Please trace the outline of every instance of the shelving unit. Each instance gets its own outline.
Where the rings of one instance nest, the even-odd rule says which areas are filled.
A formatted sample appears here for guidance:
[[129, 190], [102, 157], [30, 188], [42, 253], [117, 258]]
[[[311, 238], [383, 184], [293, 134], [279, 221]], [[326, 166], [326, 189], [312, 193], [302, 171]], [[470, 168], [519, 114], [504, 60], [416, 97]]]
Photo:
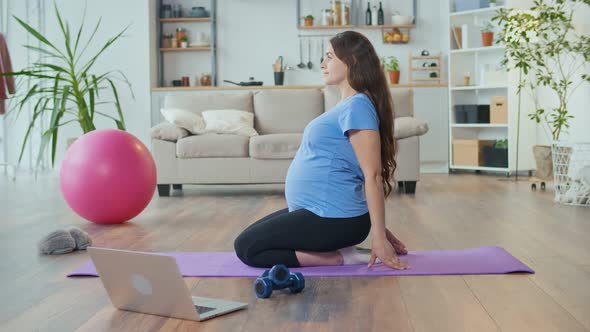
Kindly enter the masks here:
[[[357, 7], [356, 9], [357, 0], [350, 0], [350, 25], [337, 25], [325, 26], [316, 24], [312, 26], [307, 26], [301, 25], [301, 0], [297, 0], [296, 9], [296, 25], [299, 30], [357, 30], [355, 29], [364, 30], [383, 30], [381, 31], [392, 29], [411, 29], [416, 27], [417, 7], [417, 0], [412, 0], [413, 4], [413, 14], [414, 20], [412, 24], [394, 25], [365, 25], [358, 22]], [[314, 19], [314, 23], [320, 21]]]
[[[449, 27], [450, 41], [448, 57], [449, 103], [449, 170], [464, 170], [494, 172], [500, 172], [509, 175], [517, 170], [516, 165], [517, 151], [516, 142], [518, 120], [516, 98], [517, 79], [514, 79], [513, 72], [508, 73], [499, 66], [504, 55], [505, 47], [497, 44], [487, 47], [482, 46], [480, 28], [480, 24], [484, 21], [489, 21], [499, 8], [509, 8], [511, 0], [505, 0], [502, 5], [489, 8], [483, 8], [457, 12], [453, 12], [455, 0], [450, 0], [449, 5]], [[474, 141], [487, 140], [508, 140], [507, 163], [506, 167], [489, 167], [479, 159], [478, 164], [468, 165], [455, 165], [453, 158], [455, 154], [453, 143], [457, 139], [465, 139]], [[486, 105], [490, 106], [490, 112], [494, 112], [491, 100], [493, 96], [502, 96], [506, 98], [505, 106], [508, 114], [507, 123], [457, 123], [455, 115], [455, 105]], [[517, 171], [524, 171], [532, 169], [533, 162], [531, 148], [534, 143], [534, 123], [525, 117], [528, 112], [525, 110], [521, 112], [520, 129], [520, 141], [518, 151], [519, 166]], [[467, 35], [463, 36], [460, 45], [470, 47], [457, 49], [457, 45], [454, 41], [452, 28], [467, 25]], [[465, 85], [465, 76], [469, 76], [469, 85]], [[457, 142], [463, 151], [467, 151], [465, 146]]]
[[[166, 84], [165, 79], [166, 67], [164, 57], [169, 56], [173, 57], [182, 56], [173, 54], [185, 54], [193, 52], [209, 52], [210, 64], [211, 82], [213, 86], [217, 86], [217, 29], [216, 25], [217, 19], [217, 0], [209, 0], [209, 7], [210, 17], [190, 17], [168, 18], [161, 18], [160, 15], [162, 4], [169, 4], [169, 1], [163, 0], [155, 0], [156, 6], [155, 10], [157, 23], [156, 26], [156, 36], [157, 58], [156, 62], [157, 68], [157, 86], [160, 88], [170, 87], [170, 84]], [[180, 23], [196, 24], [207, 23], [210, 25], [209, 34], [210, 45], [198, 46], [190, 46], [186, 48], [162, 48], [162, 35], [165, 30], [165, 26]], [[194, 85], [196, 78], [194, 75], [187, 74], [181, 76], [189, 76], [191, 85]]]
[[[410, 53], [409, 60], [409, 64], [408, 68], [410, 68], [409, 73], [409, 82], [416, 81], [423, 81], [442, 82], [442, 54], [440, 53], [435, 56], [415, 56]], [[431, 67], [429, 63], [428, 66], [416, 67], [415, 60], [431, 60], [436, 61], [437, 66]], [[422, 72], [427, 71], [436, 73], [438, 77], [414, 77], [414, 71]]]

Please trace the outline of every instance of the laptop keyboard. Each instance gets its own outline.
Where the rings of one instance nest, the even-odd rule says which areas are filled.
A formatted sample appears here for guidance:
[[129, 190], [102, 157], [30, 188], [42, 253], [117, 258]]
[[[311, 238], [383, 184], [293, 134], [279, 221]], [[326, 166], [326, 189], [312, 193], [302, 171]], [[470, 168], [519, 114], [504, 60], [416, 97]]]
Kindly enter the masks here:
[[216, 310], [216, 308], [207, 307], [205, 306], [201, 306], [195, 305], [195, 307], [197, 311], [199, 314], [203, 314], [208, 312], [211, 311]]

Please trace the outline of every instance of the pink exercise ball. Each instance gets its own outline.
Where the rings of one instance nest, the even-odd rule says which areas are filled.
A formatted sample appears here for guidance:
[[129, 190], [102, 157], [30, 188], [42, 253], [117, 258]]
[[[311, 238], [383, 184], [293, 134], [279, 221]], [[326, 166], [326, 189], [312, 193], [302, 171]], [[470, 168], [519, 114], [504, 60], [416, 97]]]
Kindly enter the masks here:
[[143, 143], [134, 136], [124, 131], [112, 129], [90, 131], [78, 139], [68, 149], [62, 162], [60, 173], [60, 188], [68, 205], [80, 216], [92, 222], [100, 224], [111, 224], [122, 223], [133, 218], [143, 211], [150, 201], [155, 191], [156, 183], [156, 167], [152, 155]]

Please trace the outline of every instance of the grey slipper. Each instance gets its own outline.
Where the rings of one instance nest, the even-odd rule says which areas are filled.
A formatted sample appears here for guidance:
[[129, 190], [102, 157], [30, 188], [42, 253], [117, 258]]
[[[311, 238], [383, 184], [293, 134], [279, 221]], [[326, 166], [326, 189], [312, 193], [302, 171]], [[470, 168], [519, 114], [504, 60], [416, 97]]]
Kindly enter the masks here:
[[78, 228], [73, 228], [69, 230], [70, 235], [72, 236], [75, 241], [75, 249], [80, 250], [85, 250], [87, 247], [92, 245], [92, 240], [89, 235], [89, 234]]
[[70, 232], [63, 230], [57, 230], [52, 232], [40, 240], [38, 247], [41, 254], [63, 254], [71, 252], [76, 248], [76, 242], [70, 233]]

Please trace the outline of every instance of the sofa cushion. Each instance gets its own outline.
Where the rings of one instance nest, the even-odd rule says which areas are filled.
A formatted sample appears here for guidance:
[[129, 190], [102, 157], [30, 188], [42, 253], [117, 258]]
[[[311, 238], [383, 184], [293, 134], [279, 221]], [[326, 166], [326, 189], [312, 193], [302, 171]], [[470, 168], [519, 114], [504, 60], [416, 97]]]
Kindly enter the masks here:
[[232, 135], [226, 134], [219, 134], [207, 133], [209, 134], [190, 136], [180, 139], [176, 144], [176, 154], [178, 158], [220, 157], [248, 157], [248, 148], [249, 138], [245, 136]]
[[[410, 117], [414, 115], [413, 106], [413, 98], [414, 94], [412, 89], [396, 88], [391, 88], [390, 91], [392, 97], [394, 113], [396, 118], [401, 117]], [[329, 110], [337, 104], [340, 100], [340, 92], [336, 86], [326, 86], [324, 89], [325, 111]]]
[[318, 89], [305, 89], [303, 90], [265, 90], [258, 92], [254, 95], [255, 123], [255, 129], [262, 135], [267, 134], [290, 133], [302, 133], [306, 125], [312, 120], [323, 113], [323, 93]]
[[409, 137], [416, 136], [420, 136], [426, 133], [429, 129], [428, 125], [424, 122], [413, 117], [399, 117], [394, 120], [394, 137], [397, 139], [403, 139]]
[[255, 136], [259, 134], [253, 129], [254, 121], [254, 113], [235, 110], [215, 110], [213, 111], [204, 111], [201, 113], [205, 123], [206, 123], [206, 131], [210, 133], [227, 134], [232, 134], [246, 136]]
[[193, 134], [204, 134], [205, 132], [206, 125], [201, 115], [197, 113], [182, 109], [176, 108], [162, 108], [161, 113], [165, 119], [167, 121], [177, 126], [185, 129]]
[[250, 147], [249, 145], [250, 156], [257, 159], [293, 159], [300, 145], [303, 134], [297, 133], [293, 134], [270, 134], [252, 137], [250, 140]]
[[250, 92], [237, 94], [217, 93], [195, 94], [197, 93], [185, 94], [170, 94], [165, 96], [164, 103], [164, 108], [178, 108], [200, 113], [205, 110], [215, 110], [234, 109], [249, 112], [253, 112], [253, 108], [252, 93]]
[[164, 140], [174, 142], [189, 135], [189, 133], [186, 129], [182, 128], [167, 122], [163, 122], [151, 128], [150, 132], [151, 138], [156, 139]]

